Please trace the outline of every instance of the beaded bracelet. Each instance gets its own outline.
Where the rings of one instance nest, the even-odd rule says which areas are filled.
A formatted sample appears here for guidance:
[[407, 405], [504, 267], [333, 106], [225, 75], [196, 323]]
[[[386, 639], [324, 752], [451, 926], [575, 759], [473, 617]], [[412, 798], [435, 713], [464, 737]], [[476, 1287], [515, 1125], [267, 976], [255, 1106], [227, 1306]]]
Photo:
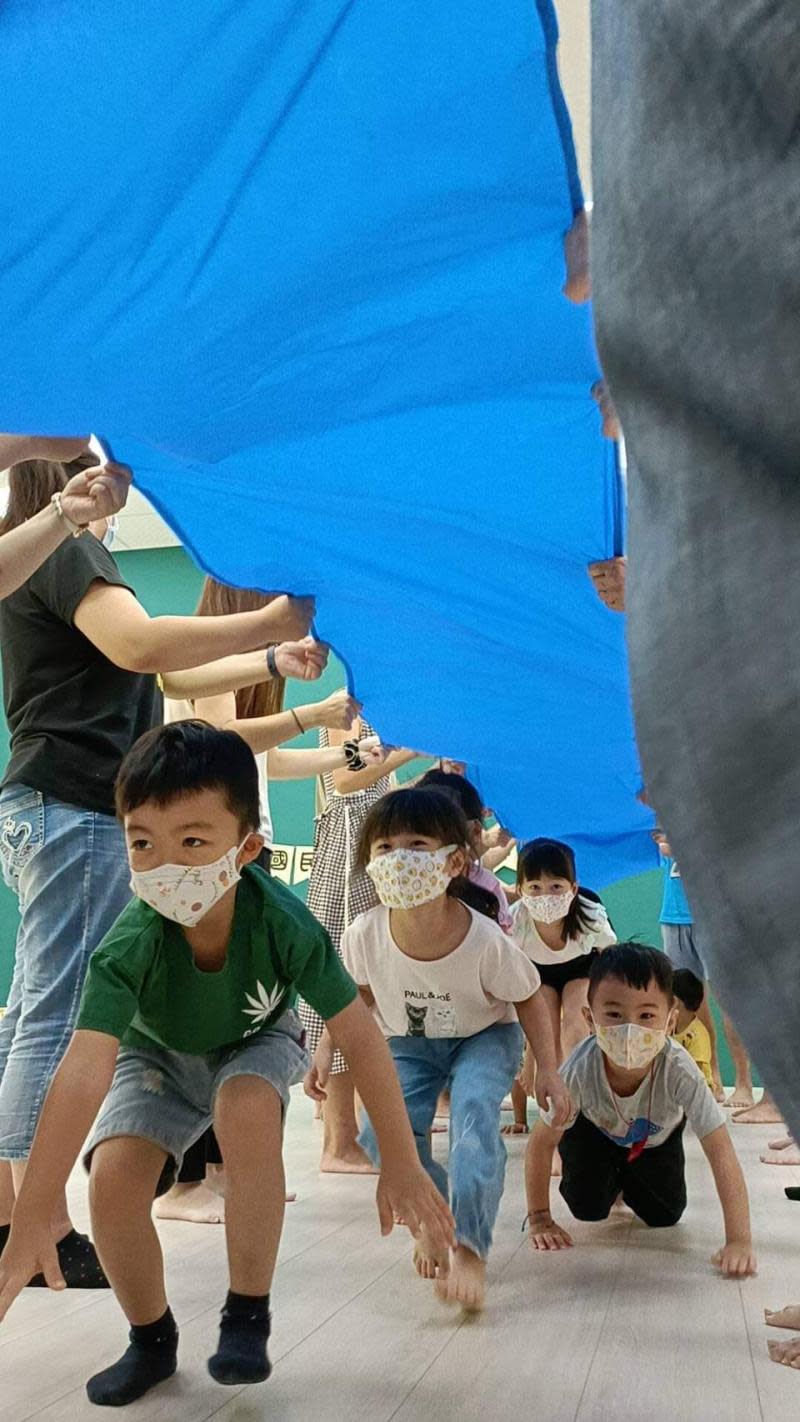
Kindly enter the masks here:
[[354, 740], [349, 740], [344, 743], [343, 748], [346, 756], [347, 768], [351, 771], [356, 772], [367, 768], [367, 764], [360, 755], [358, 742]]

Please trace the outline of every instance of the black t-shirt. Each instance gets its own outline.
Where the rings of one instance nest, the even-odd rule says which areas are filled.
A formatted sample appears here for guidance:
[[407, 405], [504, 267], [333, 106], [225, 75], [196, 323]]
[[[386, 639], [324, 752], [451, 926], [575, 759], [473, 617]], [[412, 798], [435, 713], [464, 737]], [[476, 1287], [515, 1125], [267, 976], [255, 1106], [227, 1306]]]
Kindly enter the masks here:
[[114, 783], [122, 759], [139, 736], [163, 720], [162, 701], [155, 676], [132, 673], [114, 666], [73, 624], [74, 613], [94, 581], [127, 587], [111, 555], [91, 533], [76, 539], [68, 538], [21, 588], [0, 602], [0, 626], [5, 712], [11, 736], [11, 753], [3, 784], [17, 782], [81, 808], [114, 815]]

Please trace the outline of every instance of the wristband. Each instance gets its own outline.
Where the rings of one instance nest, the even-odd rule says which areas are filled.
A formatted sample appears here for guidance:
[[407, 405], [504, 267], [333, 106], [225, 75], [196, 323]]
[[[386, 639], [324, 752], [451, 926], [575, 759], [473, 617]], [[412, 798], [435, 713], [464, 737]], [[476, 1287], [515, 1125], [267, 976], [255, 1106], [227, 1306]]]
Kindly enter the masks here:
[[277, 649], [275, 645], [269, 645], [266, 650], [266, 664], [272, 680], [279, 679], [280, 674], [277, 667], [276, 656]]
[[301, 734], [305, 734], [306, 729], [303, 725], [297, 713], [294, 708], [290, 708], [291, 714]]
[[67, 515], [63, 508], [62, 497], [61, 491], [56, 491], [51, 498], [51, 503], [58, 517], [64, 524], [74, 538], [81, 537], [88, 530], [88, 525], [78, 525]]
[[360, 755], [358, 742], [354, 740], [344, 742], [343, 749], [345, 753], [347, 768], [351, 771], [355, 772], [363, 770], [367, 768], [367, 764]]

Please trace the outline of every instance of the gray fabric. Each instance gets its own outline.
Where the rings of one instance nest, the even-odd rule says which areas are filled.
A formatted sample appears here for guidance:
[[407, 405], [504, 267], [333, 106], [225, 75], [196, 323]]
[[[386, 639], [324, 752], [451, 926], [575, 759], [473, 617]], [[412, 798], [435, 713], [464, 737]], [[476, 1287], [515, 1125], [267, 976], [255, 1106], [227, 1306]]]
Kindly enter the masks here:
[[795, 0], [647, 0], [594, 0], [593, 27], [595, 196], [593, 274], [600, 351], [631, 452], [630, 505], [629, 633], [638, 734], [648, 789], [676, 853], [700, 930], [710, 978], [795, 1131], [800, 1134], [800, 970], [798, 966], [796, 870], [800, 835], [800, 430], [800, 89], [800, 28]]

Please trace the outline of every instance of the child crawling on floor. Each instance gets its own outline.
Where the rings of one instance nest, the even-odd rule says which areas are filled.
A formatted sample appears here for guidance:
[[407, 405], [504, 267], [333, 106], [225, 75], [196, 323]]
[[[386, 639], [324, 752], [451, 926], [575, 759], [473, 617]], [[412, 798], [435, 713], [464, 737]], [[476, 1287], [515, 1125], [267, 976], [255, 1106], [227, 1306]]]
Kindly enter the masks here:
[[552, 1109], [544, 1112], [529, 1142], [526, 1160], [526, 1183], [531, 1243], [536, 1250], [556, 1250], [572, 1246], [572, 1237], [553, 1218], [550, 1209], [552, 1155], [558, 1146], [562, 1161], [561, 1194], [576, 1220], [604, 1221], [619, 1198], [649, 1227], [669, 1227], [679, 1222], [687, 1204], [683, 1134], [687, 1119], [698, 1137], [710, 1165], [724, 1216], [725, 1243], [712, 1260], [726, 1277], [744, 1277], [757, 1272], [751, 1237], [748, 1197], [744, 1178], [721, 1111], [694, 1060], [671, 1036], [677, 1016], [670, 961], [660, 950], [629, 943], [609, 947], [591, 963], [586, 1017], [593, 1034], [575, 1049], [560, 1070], [571, 1096], [571, 1112], [564, 1128], [556, 1125]]

